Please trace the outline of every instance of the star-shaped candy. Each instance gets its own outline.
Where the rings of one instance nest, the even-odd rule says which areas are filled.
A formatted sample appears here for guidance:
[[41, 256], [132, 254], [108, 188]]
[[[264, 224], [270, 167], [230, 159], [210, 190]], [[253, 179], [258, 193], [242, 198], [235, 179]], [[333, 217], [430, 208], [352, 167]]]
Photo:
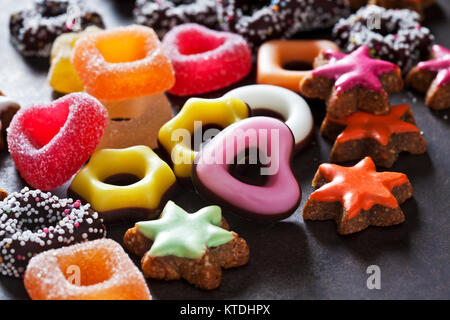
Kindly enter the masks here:
[[348, 115], [354, 112], [358, 109], [377, 114], [387, 113], [389, 109], [389, 104], [387, 93], [392, 93], [400, 91], [403, 87], [403, 82], [400, 69], [396, 65], [386, 61], [370, 58], [368, 46], [363, 46], [349, 54], [345, 54], [341, 52], [332, 50], [325, 50], [317, 57], [314, 64], [315, 68], [311, 73], [300, 82], [300, 92], [310, 98], [318, 98], [326, 100], [327, 108], [327, 112], [335, 118], [340, 118]]
[[342, 162], [361, 159], [366, 156], [370, 156], [378, 166], [391, 167], [396, 160], [400, 152], [405, 151], [415, 154], [420, 154], [426, 152], [426, 143], [418, 128], [416, 127], [413, 115], [409, 105], [403, 105], [393, 106], [388, 114], [384, 115], [375, 115], [365, 112], [357, 112], [351, 115], [341, 119], [336, 119], [331, 117], [327, 114], [321, 128], [322, 134], [331, 139], [336, 140], [331, 153], [330, 158], [332, 162]]
[[143, 257], [141, 261], [144, 275], [151, 278], [170, 280], [182, 278], [203, 289], [213, 289], [219, 286], [221, 281], [222, 268], [229, 268], [243, 265], [248, 262], [249, 252], [246, 242], [235, 233], [227, 230], [228, 226], [222, 216], [220, 206], [208, 206], [191, 215], [173, 202], [169, 201], [158, 220], [140, 222], [136, 224], [134, 228], [128, 230], [124, 237], [124, 244], [132, 252]]
[[322, 164], [319, 168], [313, 181], [313, 187], [319, 188], [311, 194], [303, 210], [303, 218], [307, 220], [318, 220], [335, 219], [338, 225], [338, 232], [342, 234], [354, 233], [363, 229], [370, 225], [385, 226], [397, 224], [404, 221], [404, 214], [398, 206], [412, 196], [412, 187], [406, 175], [401, 173], [389, 172], [376, 172], [375, 165], [370, 157], [366, 157], [353, 167], [344, 167], [332, 164]]
[[432, 51], [432, 59], [427, 61], [421, 62], [409, 72], [406, 78], [406, 83], [421, 92], [426, 92], [426, 102], [429, 107], [435, 109], [441, 109], [450, 108], [450, 50], [440, 45], [434, 45]]

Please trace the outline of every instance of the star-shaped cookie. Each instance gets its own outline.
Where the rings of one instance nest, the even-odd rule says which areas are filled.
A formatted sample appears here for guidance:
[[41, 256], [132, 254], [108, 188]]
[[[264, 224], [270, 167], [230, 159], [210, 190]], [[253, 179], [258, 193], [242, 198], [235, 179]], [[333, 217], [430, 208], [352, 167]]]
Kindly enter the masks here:
[[299, 87], [300, 93], [310, 98], [317, 98], [326, 100], [327, 111], [333, 118], [341, 118], [359, 110], [365, 111], [376, 114], [386, 114], [389, 110], [388, 93], [393, 93], [402, 90], [403, 82], [400, 69], [396, 65], [389, 62], [370, 58], [368, 46], [363, 46], [348, 54], [332, 50], [325, 50], [315, 59], [313, 71], [301, 81]]
[[426, 104], [431, 108], [437, 110], [450, 108], [450, 50], [440, 45], [434, 45], [432, 49], [432, 55], [431, 60], [421, 62], [409, 72], [406, 78], [406, 83], [420, 92], [426, 92]]
[[375, 115], [365, 112], [356, 112], [351, 115], [341, 119], [336, 119], [327, 114], [321, 128], [321, 133], [328, 138], [335, 141], [330, 156], [331, 162], [342, 162], [355, 160], [359, 160], [367, 156], [371, 157], [377, 166], [391, 167], [398, 157], [399, 152], [405, 151], [415, 154], [420, 154], [426, 152], [426, 143], [424, 138], [415, 124], [415, 120], [408, 104], [392, 106], [390, 112], [385, 115]]
[[246, 242], [235, 233], [228, 230], [228, 226], [222, 216], [220, 207], [216, 206], [206, 207], [193, 214], [189, 214], [170, 200], [158, 220], [140, 222], [136, 224], [134, 228], [128, 230], [124, 237], [124, 244], [131, 252], [143, 257], [141, 261], [143, 271], [145, 276], [158, 279], [173, 280], [183, 278], [200, 288], [208, 290], [215, 289], [220, 285], [222, 272], [221, 268], [229, 268], [243, 265], [248, 262], [249, 250]]
[[398, 206], [412, 196], [413, 191], [410, 182], [405, 174], [393, 172], [376, 172], [375, 165], [370, 157], [366, 157], [353, 167], [344, 167], [332, 164], [321, 164], [313, 180], [313, 186], [317, 188], [310, 196], [303, 209], [303, 219], [308, 220], [322, 220], [335, 219], [340, 234], [348, 234], [360, 231], [371, 225], [376, 226], [389, 226], [404, 222], [404, 214]]

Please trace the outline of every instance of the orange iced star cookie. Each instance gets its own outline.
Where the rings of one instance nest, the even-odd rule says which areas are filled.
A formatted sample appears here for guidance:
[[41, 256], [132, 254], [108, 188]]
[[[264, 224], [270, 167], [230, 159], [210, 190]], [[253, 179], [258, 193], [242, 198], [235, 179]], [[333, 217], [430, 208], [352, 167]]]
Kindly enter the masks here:
[[320, 220], [335, 219], [338, 225], [338, 232], [342, 234], [353, 233], [364, 229], [370, 225], [381, 226], [388, 226], [404, 222], [404, 214], [398, 206], [412, 196], [412, 187], [406, 175], [401, 173], [391, 172], [376, 172], [375, 165], [371, 158], [366, 157], [353, 167], [344, 167], [332, 164], [321, 164], [313, 180], [313, 187], [319, 188], [311, 194], [303, 210], [303, 219], [308, 220]]
[[336, 119], [327, 114], [325, 119], [321, 127], [321, 133], [332, 140], [336, 140], [331, 153], [330, 158], [332, 162], [342, 162], [361, 159], [366, 156], [370, 156], [378, 166], [391, 167], [396, 160], [400, 152], [407, 151], [413, 154], [420, 154], [426, 152], [426, 143], [424, 138], [415, 124], [414, 118], [409, 105], [405, 104], [391, 107], [390, 112], [385, 115], [376, 115], [365, 112], [356, 112], [351, 115], [341, 119]]

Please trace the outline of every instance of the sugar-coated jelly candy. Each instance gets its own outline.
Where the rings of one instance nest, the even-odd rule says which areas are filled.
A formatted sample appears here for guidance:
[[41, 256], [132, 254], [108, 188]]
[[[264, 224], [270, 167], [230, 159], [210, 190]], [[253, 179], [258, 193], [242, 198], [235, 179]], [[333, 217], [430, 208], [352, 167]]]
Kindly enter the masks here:
[[95, 26], [89, 26], [86, 30], [79, 32], [65, 33], [56, 38], [55, 42], [53, 43], [50, 60], [51, 65], [48, 76], [49, 83], [54, 90], [63, 93], [69, 93], [83, 91], [84, 89], [83, 85], [72, 63], [71, 59], [74, 47], [77, 41], [82, 37], [88, 34], [100, 31], [101, 29]]
[[158, 147], [157, 138], [159, 129], [172, 118], [172, 111], [170, 103], [167, 97], [164, 93], [160, 93], [138, 98], [107, 103], [105, 106], [108, 110], [109, 120], [102, 139], [98, 145], [97, 150], [108, 148], [120, 149], [140, 145], [145, 145], [153, 149]]
[[37, 104], [20, 110], [13, 119], [8, 130], [7, 140], [10, 153], [18, 170], [27, 183], [34, 188], [44, 190], [52, 190], [69, 180], [90, 157], [102, 137], [107, 120], [107, 111], [99, 101], [86, 93], [74, 93], [65, 96], [48, 105]]
[[183, 24], [172, 29], [163, 39], [163, 48], [168, 55], [174, 67], [176, 80], [174, 86], [169, 92], [176, 95], [190, 95], [204, 93], [219, 89], [225, 87], [242, 79], [250, 72], [252, 63], [251, 53], [246, 40], [239, 35], [227, 32], [220, 32], [212, 30], [197, 24]]
[[162, 92], [172, 87], [174, 83], [174, 73], [169, 59], [163, 51], [160, 42], [153, 29], [143, 26], [131, 25], [133, 26], [121, 27], [88, 35], [78, 41], [75, 46], [72, 61], [87, 93], [91, 94], [103, 102], [115, 101], [136, 98]]
[[144, 277], [118, 243], [109, 239], [101, 239], [58, 249], [50, 250], [33, 257], [28, 264], [24, 279], [25, 287], [31, 299], [36, 300], [147, 300], [151, 299], [150, 293], [145, 281]]

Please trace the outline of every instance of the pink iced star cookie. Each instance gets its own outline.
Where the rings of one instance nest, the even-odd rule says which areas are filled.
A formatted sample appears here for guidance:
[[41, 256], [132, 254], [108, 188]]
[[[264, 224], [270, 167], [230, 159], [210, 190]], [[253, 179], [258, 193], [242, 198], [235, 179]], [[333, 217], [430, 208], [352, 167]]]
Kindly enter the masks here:
[[406, 80], [407, 84], [412, 87], [421, 92], [426, 92], [426, 104], [431, 108], [436, 110], [450, 108], [450, 50], [440, 45], [434, 45], [432, 51], [431, 59], [420, 63], [408, 73]]
[[365, 111], [376, 114], [386, 114], [389, 110], [388, 93], [398, 92], [404, 87], [400, 69], [396, 65], [389, 62], [370, 58], [368, 47], [362, 46], [348, 55], [341, 52], [332, 50], [325, 50], [315, 59], [313, 71], [300, 82], [300, 92], [310, 98], [319, 98], [327, 101], [327, 111], [332, 117], [341, 118], [359, 110]]

